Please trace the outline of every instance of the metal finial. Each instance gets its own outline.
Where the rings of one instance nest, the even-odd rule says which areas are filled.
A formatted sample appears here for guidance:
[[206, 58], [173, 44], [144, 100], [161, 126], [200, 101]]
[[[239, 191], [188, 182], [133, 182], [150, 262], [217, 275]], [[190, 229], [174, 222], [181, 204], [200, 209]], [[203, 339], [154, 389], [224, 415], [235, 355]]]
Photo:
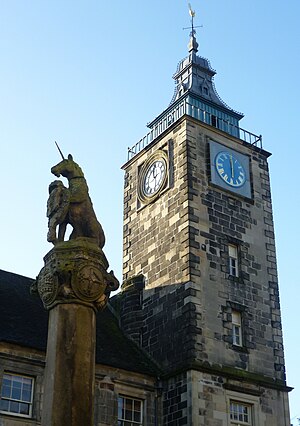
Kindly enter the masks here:
[[188, 3], [189, 13], [189, 14], [191, 17], [191, 27], [187, 27], [183, 28], [184, 30], [189, 29], [191, 29], [191, 34], [190, 32], [191, 37], [195, 37], [196, 32], [195, 29], [195, 28], [199, 28], [203, 25], [194, 27], [194, 18], [196, 15], [196, 14], [195, 10], [193, 10], [190, 3]]
[[55, 140], [55, 143], [59, 152], [60, 153], [63, 160], [65, 160], [65, 158], [59, 146]]
[[192, 34], [193, 36], [194, 34], [194, 25], [192, 24], [194, 24], [193, 20], [194, 22], [194, 18], [196, 14], [195, 11], [193, 11], [190, 3], [188, 3], [189, 11], [189, 13], [191, 17]]

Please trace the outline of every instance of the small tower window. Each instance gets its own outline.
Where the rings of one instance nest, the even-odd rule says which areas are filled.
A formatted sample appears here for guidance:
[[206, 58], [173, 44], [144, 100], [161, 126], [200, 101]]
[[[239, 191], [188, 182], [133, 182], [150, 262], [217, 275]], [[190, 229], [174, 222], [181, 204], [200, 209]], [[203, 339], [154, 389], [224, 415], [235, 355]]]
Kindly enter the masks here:
[[229, 275], [236, 277], [240, 276], [239, 275], [238, 255], [238, 248], [236, 245], [230, 244], [228, 245], [229, 259]]
[[119, 396], [118, 401], [118, 425], [138, 426], [143, 424], [143, 402], [142, 400], [129, 397], [125, 396]]
[[240, 346], [242, 346], [242, 322], [241, 313], [237, 311], [232, 311], [232, 329], [233, 345]]
[[230, 401], [230, 417], [231, 425], [237, 425], [235, 426], [242, 425], [252, 425], [251, 416], [251, 406], [238, 401]]

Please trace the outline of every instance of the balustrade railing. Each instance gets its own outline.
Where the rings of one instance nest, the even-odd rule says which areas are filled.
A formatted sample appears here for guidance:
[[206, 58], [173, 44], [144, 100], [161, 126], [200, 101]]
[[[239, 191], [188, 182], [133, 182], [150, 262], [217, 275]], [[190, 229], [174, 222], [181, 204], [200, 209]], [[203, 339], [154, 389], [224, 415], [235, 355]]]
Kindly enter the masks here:
[[132, 158], [152, 142], [173, 124], [177, 121], [184, 115], [188, 115], [227, 133], [240, 139], [249, 144], [262, 148], [262, 137], [254, 134], [233, 124], [226, 120], [222, 119], [211, 113], [195, 106], [189, 103], [187, 99], [184, 99], [167, 112], [153, 127], [146, 135], [130, 148], [128, 148], [128, 161]]

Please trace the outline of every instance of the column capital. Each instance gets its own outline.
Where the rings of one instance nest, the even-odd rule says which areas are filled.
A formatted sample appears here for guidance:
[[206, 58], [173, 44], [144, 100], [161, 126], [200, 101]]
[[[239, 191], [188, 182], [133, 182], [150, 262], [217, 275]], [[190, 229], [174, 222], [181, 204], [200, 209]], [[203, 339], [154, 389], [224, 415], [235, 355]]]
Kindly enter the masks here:
[[119, 287], [119, 283], [112, 271], [107, 272], [109, 265], [105, 255], [99, 247], [86, 238], [78, 238], [72, 241], [63, 242], [56, 244], [54, 248], [45, 255], [44, 260], [44, 266], [41, 270], [36, 280], [33, 284], [31, 290], [38, 293], [43, 303], [45, 308], [49, 310], [58, 304], [68, 304], [73, 303], [92, 307], [95, 311], [102, 310], [106, 305], [111, 291], [115, 290]]

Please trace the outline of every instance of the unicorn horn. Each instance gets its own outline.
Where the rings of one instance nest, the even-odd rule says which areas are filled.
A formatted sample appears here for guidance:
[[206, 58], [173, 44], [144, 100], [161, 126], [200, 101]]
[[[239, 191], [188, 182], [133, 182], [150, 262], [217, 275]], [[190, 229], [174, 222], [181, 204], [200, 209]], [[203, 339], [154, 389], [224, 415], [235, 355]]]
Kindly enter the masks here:
[[55, 143], [59, 152], [60, 153], [63, 160], [65, 160], [65, 158], [59, 146], [55, 140]]

